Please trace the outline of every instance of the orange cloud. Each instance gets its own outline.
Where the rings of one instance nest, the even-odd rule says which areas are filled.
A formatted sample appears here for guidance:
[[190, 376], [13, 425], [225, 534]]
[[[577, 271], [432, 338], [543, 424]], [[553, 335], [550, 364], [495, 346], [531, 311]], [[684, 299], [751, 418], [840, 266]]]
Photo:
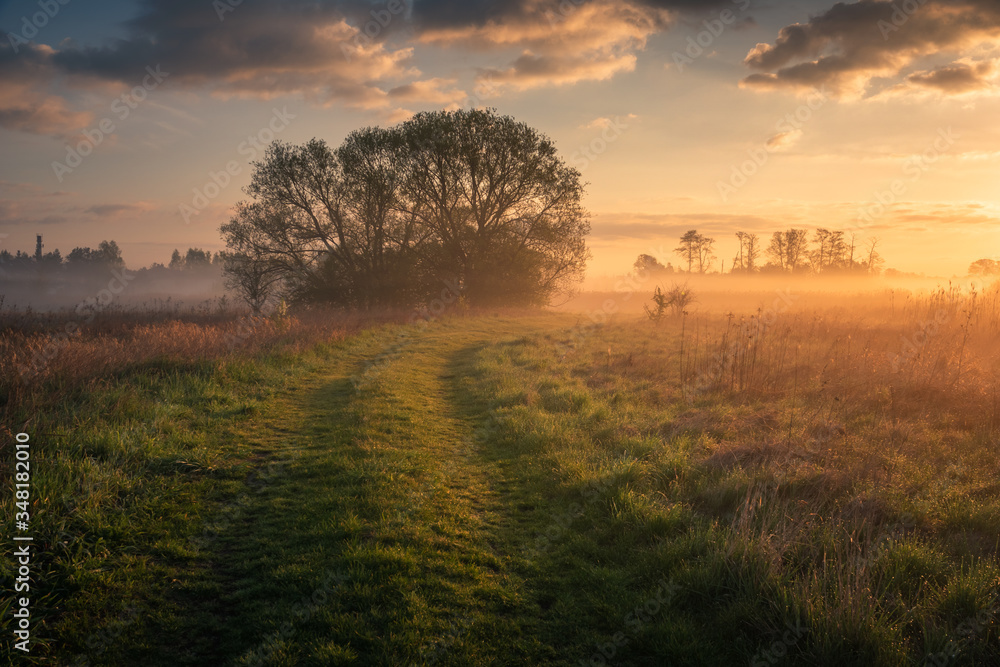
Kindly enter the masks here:
[[5, 83], [0, 88], [0, 127], [30, 133], [64, 138], [72, 135], [86, 127], [93, 119], [93, 113], [71, 109], [65, 100], [49, 90], [59, 75], [51, 64], [52, 49], [46, 46], [29, 45], [20, 47], [17, 54], [12, 48], [0, 46], [0, 75]]
[[520, 90], [553, 85], [566, 85], [588, 80], [606, 80], [621, 72], [631, 71], [635, 68], [637, 52], [645, 48], [648, 38], [672, 23], [672, 11], [636, 2], [613, 2], [609, 0], [595, 0], [578, 5], [536, 2], [526, 3], [520, 12], [482, 23], [446, 27], [426, 30], [418, 37], [422, 43], [462, 47], [479, 50], [496, 50], [514, 47], [522, 49], [521, 55], [506, 67], [483, 69], [479, 78], [500, 86]]
[[[958, 94], [985, 87], [984, 77], [992, 72], [992, 67], [981, 69], [954, 59], [958, 54], [980, 45], [1000, 49], [1000, 6], [992, 0], [926, 0], [912, 5], [884, 0], [870, 0], [862, 2], [836, 4], [826, 12], [806, 22], [782, 27], [774, 44], [757, 44], [746, 56], [745, 65], [760, 71], [743, 79], [744, 86], [766, 89], [806, 89], [825, 85], [840, 98], [861, 98], [876, 95], [885, 90], [899, 91], [931, 87], [944, 94]], [[907, 71], [916, 61], [930, 58], [947, 59], [950, 63], [931, 71], [915, 73]]]

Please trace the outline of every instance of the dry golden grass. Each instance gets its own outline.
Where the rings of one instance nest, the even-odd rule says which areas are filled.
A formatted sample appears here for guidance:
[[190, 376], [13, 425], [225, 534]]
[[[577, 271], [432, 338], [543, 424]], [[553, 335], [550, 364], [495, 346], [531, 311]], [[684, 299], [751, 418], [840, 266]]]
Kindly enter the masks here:
[[92, 316], [88, 313], [38, 313], [8, 310], [0, 314], [0, 393], [6, 416], [57, 402], [66, 392], [86, 387], [97, 380], [152, 363], [186, 364], [215, 361], [234, 356], [253, 356], [279, 349], [295, 352], [321, 342], [338, 340], [365, 327], [382, 322], [403, 322], [411, 313], [405, 311], [353, 312], [323, 308], [310, 308], [280, 315], [254, 317], [246, 313], [205, 308], [182, 311], [177, 308], [111, 308]]
[[772, 302], [763, 300], [749, 312], [695, 311], [657, 326], [651, 322], [643, 334], [609, 346], [607, 363], [629, 375], [650, 380], [664, 389], [663, 400], [680, 398], [690, 403], [710, 394], [758, 399], [784, 397], [823, 413], [830, 429], [840, 431], [853, 414], [874, 412], [887, 422], [916, 418], [929, 409], [958, 421], [957, 425], [996, 429], [1000, 424], [1000, 287], [1000, 283], [983, 291], [951, 289], [922, 294], [893, 292], [855, 297], [803, 294], [775, 309]]

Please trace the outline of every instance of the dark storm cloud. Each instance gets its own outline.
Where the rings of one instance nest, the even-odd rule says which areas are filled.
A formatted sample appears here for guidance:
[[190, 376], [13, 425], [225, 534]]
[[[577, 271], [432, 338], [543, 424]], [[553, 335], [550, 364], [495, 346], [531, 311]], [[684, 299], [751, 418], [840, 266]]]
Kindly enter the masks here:
[[144, 11], [129, 23], [131, 37], [98, 47], [64, 49], [53, 55], [53, 63], [61, 70], [72, 74], [85, 73], [127, 83], [141, 74], [146, 66], [158, 64], [171, 73], [174, 82], [210, 85], [217, 93], [268, 97], [296, 91], [323, 101], [335, 98], [364, 107], [377, 106], [382, 94], [365, 82], [403, 73], [409, 51], [387, 51], [369, 41], [354, 40], [358, 33], [333, 6], [305, 2], [269, 3], [244, 2], [223, 11], [225, 0], [214, 4], [200, 0], [152, 0], [144, 4]]
[[873, 93], [868, 87], [874, 78], [897, 79], [919, 85], [931, 85], [946, 93], [962, 91], [963, 85], [949, 86], [949, 78], [960, 85], [963, 75], [975, 74], [975, 69], [965, 74], [957, 64], [953, 72], [945, 68], [938, 73], [907, 73], [907, 69], [920, 59], [932, 56], [955, 58], [962, 51], [984, 43], [990, 44], [1000, 38], [1000, 4], [992, 0], [864, 0], [854, 3], [839, 3], [805, 23], [789, 25], [781, 29], [774, 44], [759, 44], [750, 51], [744, 63], [760, 72], [744, 79], [746, 86], [765, 88], [801, 88], [826, 86], [844, 96], [859, 96]]

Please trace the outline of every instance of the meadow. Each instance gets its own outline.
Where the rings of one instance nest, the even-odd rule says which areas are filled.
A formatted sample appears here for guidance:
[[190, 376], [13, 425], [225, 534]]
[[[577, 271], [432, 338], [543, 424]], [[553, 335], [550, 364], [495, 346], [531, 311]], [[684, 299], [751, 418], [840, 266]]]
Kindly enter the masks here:
[[[410, 313], [303, 310], [252, 320], [215, 308], [108, 311], [83, 324], [40, 364], [67, 317], [5, 311], [0, 329], [6, 448], [19, 431], [32, 436], [33, 650], [25, 664], [272, 665], [392, 664], [719, 665], [1000, 665], [1000, 386], [1000, 288], [946, 287], [918, 293], [899, 289], [838, 295], [800, 289], [696, 293], [686, 311], [652, 321], [641, 312], [650, 291], [585, 295], [555, 311], [459, 311], [411, 322]], [[4, 516], [14, 516], [13, 497], [0, 498]], [[5, 558], [3, 577], [13, 581], [12, 559]], [[13, 455], [2, 461], [8, 479]]]

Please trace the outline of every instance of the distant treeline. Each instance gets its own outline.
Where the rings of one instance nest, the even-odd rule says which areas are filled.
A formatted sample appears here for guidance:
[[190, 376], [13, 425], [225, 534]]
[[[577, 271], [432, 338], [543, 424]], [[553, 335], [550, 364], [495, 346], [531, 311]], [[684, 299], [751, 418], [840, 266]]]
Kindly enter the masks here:
[[[725, 258], [719, 266], [719, 273], [741, 274], [756, 273], [795, 273], [869, 275], [875, 276], [882, 273], [885, 262], [878, 251], [880, 238], [873, 237], [862, 240], [841, 230], [816, 228], [810, 238], [808, 229], [792, 228], [773, 233], [766, 248], [757, 234], [743, 231], [735, 232], [739, 248], [730, 263], [727, 272]], [[714, 254], [715, 240], [694, 230], [689, 230], [680, 239], [680, 243], [673, 251], [681, 258], [681, 266], [676, 268], [669, 262], [665, 264], [650, 254], [640, 254], [632, 267], [637, 271], [666, 274], [677, 272], [710, 273], [719, 258]], [[981, 259], [972, 263], [968, 270], [969, 275], [1000, 275], [1000, 260]], [[890, 268], [886, 273], [899, 273]]]
[[29, 307], [36, 310], [87, 309], [100, 311], [114, 303], [127, 304], [160, 303], [177, 308], [179, 299], [189, 304], [223, 296], [222, 268], [224, 253], [213, 253], [190, 247], [185, 254], [176, 249], [168, 264], [154, 262], [151, 266], [138, 269], [127, 268], [115, 241], [102, 241], [96, 249], [85, 247], [75, 248], [64, 258], [58, 249], [47, 253], [34, 253], [0, 251], [0, 308]]
[[[0, 277], [13, 280], [43, 277], [103, 274], [109, 270], [122, 269], [126, 266], [119, 247], [114, 240], [101, 242], [95, 250], [89, 247], [76, 247], [64, 258], [58, 249], [45, 253], [30, 254], [18, 250], [14, 253], [4, 250], [0, 251]], [[196, 248], [189, 248], [185, 255], [175, 248], [168, 265], [156, 262], [146, 269], [141, 270], [155, 271], [163, 269], [196, 271], [213, 270], [221, 271], [225, 256], [221, 251], [216, 253]]]

